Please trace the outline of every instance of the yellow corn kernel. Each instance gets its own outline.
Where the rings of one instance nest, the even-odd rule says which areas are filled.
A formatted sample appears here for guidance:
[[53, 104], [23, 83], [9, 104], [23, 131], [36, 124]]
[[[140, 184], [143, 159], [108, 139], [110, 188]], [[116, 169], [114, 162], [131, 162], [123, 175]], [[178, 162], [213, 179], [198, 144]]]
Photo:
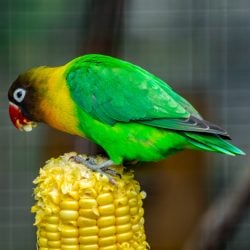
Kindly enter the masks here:
[[132, 236], [132, 232], [130, 231], [125, 233], [119, 234], [117, 236], [117, 241], [121, 243], [122, 242], [129, 242], [127, 241], [131, 240]]
[[117, 207], [119, 207], [127, 205], [128, 201], [128, 197], [124, 196], [125, 197], [117, 197], [114, 201], [114, 205]]
[[[144, 250], [149, 248], [145, 234], [142, 201], [145, 197], [145, 192], [140, 191], [140, 187], [138, 182], [134, 180], [132, 172], [123, 173], [123, 166], [116, 166], [112, 169], [118, 172], [121, 177], [113, 176], [115, 183], [110, 183], [108, 178], [90, 170], [83, 165], [75, 162], [71, 157], [77, 155], [74, 153], [68, 153], [56, 159], [50, 159], [41, 170], [39, 176], [33, 181], [36, 185], [34, 192], [37, 201], [31, 210], [35, 215], [35, 224], [37, 227], [37, 238], [38, 250], [105, 250], [140, 249]], [[99, 164], [106, 160], [98, 156], [95, 160]]]
[[99, 250], [117, 250], [117, 246], [115, 245], [110, 245], [108, 246], [100, 247]]
[[124, 215], [126, 216], [122, 216], [116, 217], [116, 225], [122, 225], [130, 222], [131, 218], [130, 215]]
[[59, 214], [60, 214], [60, 216], [61, 220], [66, 221], [71, 221], [69, 220], [76, 221], [79, 215], [78, 211], [70, 210], [61, 210]]
[[126, 224], [120, 225], [116, 227], [116, 231], [118, 234], [127, 232], [131, 230], [131, 224], [130, 223]]
[[59, 216], [47, 216], [46, 219], [47, 222], [53, 224], [58, 224], [59, 222]]
[[114, 245], [116, 242], [116, 236], [110, 236], [106, 237], [100, 237], [99, 240], [99, 245], [100, 247]]
[[97, 207], [97, 200], [92, 198], [81, 198], [79, 201], [79, 205], [81, 208], [85, 208], [90, 209], [94, 207]]
[[40, 229], [39, 232], [39, 236], [44, 237], [46, 237], [47, 233], [45, 230]]
[[99, 248], [98, 244], [94, 244], [90, 245], [80, 245], [80, 248], [78, 249], [83, 250], [99, 250]]
[[140, 225], [138, 224], [134, 224], [136, 225], [132, 225], [132, 231], [135, 232], [139, 231], [140, 229]]
[[100, 205], [104, 205], [112, 203], [113, 199], [113, 197], [111, 193], [101, 193], [97, 198], [97, 203]]
[[129, 206], [125, 206], [117, 208], [115, 212], [116, 216], [119, 216], [117, 217], [122, 216], [129, 214]]
[[47, 247], [48, 243], [47, 245], [48, 242], [48, 239], [43, 237], [39, 237], [38, 240], [38, 245], [41, 247]]
[[99, 212], [101, 216], [111, 215], [114, 214], [115, 210], [115, 208], [114, 204], [109, 204], [105, 205], [99, 206]]
[[48, 246], [51, 248], [60, 248], [61, 244], [61, 241], [57, 240], [59, 241], [48, 241]]
[[70, 237], [64, 237], [66, 238], [61, 238], [61, 243], [64, 245], [78, 245], [78, 237], [68, 238]]
[[57, 232], [58, 230], [58, 225], [53, 224], [49, 224], [49, 223], [45, 226], [45, 230], [49, 232]]
[[62, 245], [60, 249], [63, 250], [79, 250], [79, 245]]
[[96, 209], [88, 208], [90, 209], [86, 208], [84, 208], [79, 209], [79, 212], [80, 216], [87, 218], [96, 219], [99, 215], [98, 211]]
[[99, 236], [102, 237], [110, 236], [115, 235], [116, 231], [116, 226], [110, 226], [108, 227], [100, 228], [99, 232]]
[[47, 232], [46, 237], [49, 241], [56, 241], [60, 239], [60, 233], [58, 232]]
[[62, 201], [60, 205], [61, 209], [64, 210], [70, 210], [68, 211], [74, 210], [78, 211], [79, 207], [79, 202], [76, 200], [64, 200], [66, 201]]
[[85, 227], [79, 228], [79, 234], [82, 236], [86, 236], [97, 235], [99, 228], [96, 226], [92, 226], [90, 227]]
[[115, 216], [103, 216], [105, 217], [100, 217], [97, 221], [97, 225], [101, 228], [111, 226], [115, 224]]
[[132, 207], [137, 206], [138, 202], [139, 201], [135, 198], [131, 198], [128, 203], [129, 203], [129, 206]]
[[64, 237], [78, 237], [78, 228], [70, 225], [62, 225], [60, 228], [61, 236]]
[[77, 221], [77, 223], [79, 227], [88, 226], [93, 226], [97, 224], [97, 223], [96, 219], [88, 218], [80, 216], [79, 217]]
[[130, 213], [132, 216], [137, 214], [138, 212], [138, 207], [133, 207], [130, 209]]
[[84, 245], [89, 245], [94, 244], [98, 242], [98, 235], [93, 235], [95, 236], [80, 236], [79, 238], [79, 242]]

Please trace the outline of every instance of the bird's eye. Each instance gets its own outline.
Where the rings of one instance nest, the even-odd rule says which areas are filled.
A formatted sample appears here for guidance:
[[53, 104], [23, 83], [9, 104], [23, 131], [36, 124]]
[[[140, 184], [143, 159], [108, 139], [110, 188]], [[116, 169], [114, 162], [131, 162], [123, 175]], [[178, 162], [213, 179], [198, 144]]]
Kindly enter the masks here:
[[19, 88], [15, 90], [13, 94], [14, 99], [19, 103], [21, 103], [24, 99], [26, 94], [26, 90], [22, 88]]

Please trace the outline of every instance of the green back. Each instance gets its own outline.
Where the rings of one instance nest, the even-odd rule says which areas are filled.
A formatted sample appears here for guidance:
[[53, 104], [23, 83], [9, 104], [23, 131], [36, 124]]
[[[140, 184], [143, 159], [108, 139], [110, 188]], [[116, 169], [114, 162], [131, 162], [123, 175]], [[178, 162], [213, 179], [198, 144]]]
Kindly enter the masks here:
[[198, 119], [202, 119], [198, 112], [194, 109], [190, 103], [176, 93], [163, 81], [150, 73], [137, 66], [127, 62], [107, 56], [102, 55], [90, 54], [75, 59], [69, 65], [65, 76], [73, 99], [77, 105], [94, 118], [98, 120], [111, 125], [117, 122], [127, 122], [134, 121], [156, 127], [179, 130], [196, 131], [201, 129], [188, 122], [188, 118], [192, 115]]

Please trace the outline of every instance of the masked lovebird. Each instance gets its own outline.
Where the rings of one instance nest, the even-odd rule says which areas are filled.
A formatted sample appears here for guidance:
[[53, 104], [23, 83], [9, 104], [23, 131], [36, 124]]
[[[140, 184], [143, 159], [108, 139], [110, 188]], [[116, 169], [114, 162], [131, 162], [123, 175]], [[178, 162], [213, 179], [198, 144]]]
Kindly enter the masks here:
[[[77, 58], [62, 66], [56, 67], [50, 67], [44, 66], [31, 69], [18, 76], [10, 88], [8, 95], [10, 103], [9, 108], [10, 117], [15, 126], [21, 130], [30, 131], [36, 122], [43, 122], [61, 131], [87, 138], [99, 145], [106, 151], [110, 159], [97, 169], [104, 169], [113, 164], [121, 164], [124, 160], [151, 161], [158, 161], [184, 149], [195, 149], [221, 153], [229, 155], [244, 155], [243, 151], [228, 142], [229, 136], [227, 132], [216, 125], [204, 120], [195, 108], [185, 99], [178, 94], [165, 82], [140, 67], [128, 62], [108, 56], [95, 54], [89, 54]], [[90, 160], [87, 165], [95, 166], [94, 162]]]

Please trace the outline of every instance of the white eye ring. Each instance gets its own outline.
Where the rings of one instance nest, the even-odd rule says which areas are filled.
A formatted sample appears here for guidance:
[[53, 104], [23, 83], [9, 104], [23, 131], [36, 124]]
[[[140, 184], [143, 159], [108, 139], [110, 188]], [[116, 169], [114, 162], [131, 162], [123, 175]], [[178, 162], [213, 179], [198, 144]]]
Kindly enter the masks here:
[[18, 88], [14, 91], [13, 96], [13, 98], [19, 103], [21, 103], [24, 99], [26, 94], [26, 90], [22, 88]]

